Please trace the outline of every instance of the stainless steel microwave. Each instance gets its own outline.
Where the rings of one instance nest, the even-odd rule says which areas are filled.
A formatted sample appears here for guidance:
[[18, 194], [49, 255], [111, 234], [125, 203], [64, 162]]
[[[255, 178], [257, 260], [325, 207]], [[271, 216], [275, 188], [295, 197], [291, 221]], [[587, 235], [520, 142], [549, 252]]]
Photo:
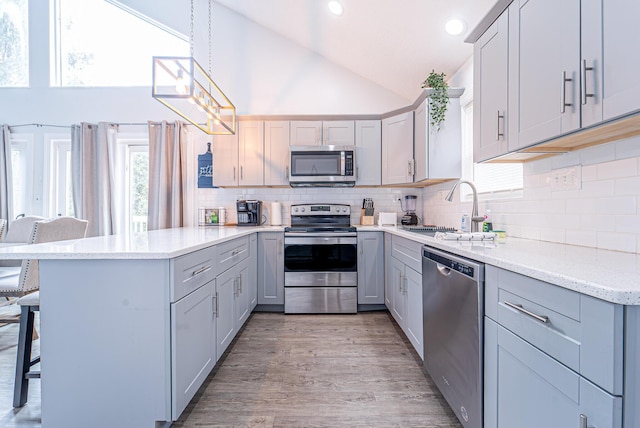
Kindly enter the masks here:
[[338, 146], [329, 145], [325, 146], [290, 146], [290, 159], [289, 182], [292, 187], [354, 187], [356, 179], [355, 172], [355, 146]]

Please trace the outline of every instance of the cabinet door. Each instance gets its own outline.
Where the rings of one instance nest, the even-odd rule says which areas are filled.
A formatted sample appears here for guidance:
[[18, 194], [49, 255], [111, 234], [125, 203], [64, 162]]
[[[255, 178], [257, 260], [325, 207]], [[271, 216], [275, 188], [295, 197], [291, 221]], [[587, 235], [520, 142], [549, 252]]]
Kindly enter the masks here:
[[518, 0], [513, 2], [509, 8], [509, 138], [508, 143], [510, 151], [531, 145], [580, 128], [579, 82], [580, 20], [580, 0], [568, 0], [560, 2], [553, 0]]
[[322, 127], [322, 135], [323, 145], [353, 146], [355, 143], [355, 132], [354, 121], [324, 121]]
[[587, 425], [602, 428], [620, 428], [622, 424], [622, 398], [610, 395], [574, 372], [504, 328], [486, 318], [487, 332], [485, 339], [485, 366], [490, 370], [485, 372], [485, 427], [553, 428], [578, 427], [582, 418], [586, 418]]
[[264, 127], [262, 121], [243, 121], [239, 123], [239, 156], [238, 154], [239, 179], [238, 184], [244, 186], [260, 186], [264, 185]]
[[249, 261], [250, 267], [250, 275], [249, 284], [246, 286], [249, 290], [249, 311], [253, 311], [257, 304], [257, 280], [258, 276], [257, 269], [257, 263], [258, 259], [257, 252], [257, 234], [255, 233], [250, 236], [250, 241], [249, 245], [250, 253]]
[[229, 186], [237, 186], [239, 181], [238, 162], [238, 134], [234, 135], [219, 135], [213, 136], [212, 152], [213, 154], [213, 185], [222, 187]]
[[404, 331], [418, 354], [424, 359], [423, 330], [422, 281], [422, 275], [410, 268], [406, 267], [404, 279], [405, 283], [404, 287], [406, 296], [406, 322]]
[[273, 304], [284, 305], [284, 234], [279, 232], [273, 233], [263, 233], [259, 233], [258, 244], [258, 304]]
[[265, 144], [264, 165], [264, 184], [267, 186], [285, 186], [289, 184], [289, 160], [290, 154], [289, 150], [290, 140], [290, 126], [288, 121], [265, 121], [264, 140]]
[[405, 282], [404, 276], [405, 274], [405, 265], [401, 262], [394, 258], [392, 258], [391, 265], [391, 308], [389, 308], [396, 322], [404, 329], [405, 325], [406, 307]]
[[215, 320], [213, 298], [214, 281], [211, 281], [171, 305], [171, 323], [172, 383], [172, 416], [175, 421], [193, 397], [208, 375], [215, 364]]
[[491, 26], [474, 45], [474, 162], [480, 162], [497, 156], [506, 153], [508, 149], [507, 138], [507, 124], [509, 119], [507, 115], [508, 32], [509, 14], [506, 10]]
[[404, 184], [413, 182], [413, 112], [407, 112], [388, 118], [382, 120], [382, 184]]
[[312, 146], [317, 145], [322, 145], [322, 121], [290, 121], [290, 142], [291, 146], [308, 145]]
[[385, 290], [384, 292], [385, 298], [384, 302], [388, 310], [391, 312], [393, 307], [393, 278], [394, 278], [392, 266], [392, 260], [395, 260], [391, 257], [392, 251], [392, 235], [389, 233], [385, 233], [384, 239], [385, 265]]
[[236, 282], [235, 289], [235, 319], [236, 321], [235, 328], [236, 333], [244, 325], [250, 314], [250, 298], [251, 274], [250, 259], [246, 259], [233, 269], [236, 271], [235, 282]]
[[231, 268], [216, 278], [217, 296], [218, 301], [217, 304], [216, 335], [217, 341], [217, 360], [219, 360], [235, 336], [236, 331], [235, 314], [234, 315], [236, 286], [237, 281], [235, 268]]
[[[640, 32], [637, 28], [640, 17], [640, 2], [624, 0], [607, 0], [595, 1], [590, 2], [602, 4], [603, 46], [603, 58], [604, 71], [601, 79], [603, 83], [603, 119], [608, 119], [640, 109], [640, 51], [638, 47], [640, 43]], [[587, 84], [591, 75], [587, 72]], [[597, 80], [601, 76], [595, 76]]]
[[355, 122], [356, 165], [356, 185], [363, 186], [379, 186], [381, 182], [381, 121], [377, 120], [363, 120]]
[[358, 274], [358, 304], [384, 304], [384, 262], [383, 239], [383, 232], [358, 232], [358, 247], [359, 251], [357, 264]]

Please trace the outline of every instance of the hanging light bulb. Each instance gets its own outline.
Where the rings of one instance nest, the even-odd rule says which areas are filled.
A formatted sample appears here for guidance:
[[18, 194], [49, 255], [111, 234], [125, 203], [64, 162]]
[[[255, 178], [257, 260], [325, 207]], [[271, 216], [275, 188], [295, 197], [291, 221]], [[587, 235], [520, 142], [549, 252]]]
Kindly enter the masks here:
[[189, 91], [190, 86], [190, 82], [188, 78], [189, 77], [185, 78], [182, 68], [177, 69], [176, 86], [176, 92], [181, 95], [186, 95]]

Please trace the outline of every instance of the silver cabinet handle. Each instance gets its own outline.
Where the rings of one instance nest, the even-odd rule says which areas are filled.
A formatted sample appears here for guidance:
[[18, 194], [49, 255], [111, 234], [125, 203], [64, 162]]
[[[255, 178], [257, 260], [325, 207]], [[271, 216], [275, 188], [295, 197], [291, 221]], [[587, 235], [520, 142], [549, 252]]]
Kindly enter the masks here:
[[238, 284], [237, 277], [233, 279], [234, 296], [237, 296], [238, 294]]
[[282, 255], [283, 249], [282, 242], [283, 241], [279, 239], [278, 242], [278, 254], [281, 255]]
[[411, 172], [411, 160], [408, 160], [408, 175], [412, 175]]
[[212, 266], [208, 265], [201, 268], [194, 271], [193, 271], [191, 276], [194, 277], [198, 275], [211, 269], [211, 267]]
[[566, 78], [566, 71], [563, 71], [562, 74], [561, 100], [561, 113], [565, 113], [566, 107], [572, 106], [572, 103], [566, 103], [566, 82], [570, 82], [574, 79], [570, 78]]
[[357, 165], [356, 170], [356, 180], [359, 180], [360, 176], [359, 172], [359, 168]]
[[593, 71], [595, 67], [587, 67], [586, 62], [587, 61], [583, 59], [581, 64], [582, 78], [582, 92], [581, 90], [582, 105], [586, 105], [587, 103], [587, 98], [595, 96], [592, 92], [591, 94], [587, 93], [586, 77], [587, 71]]
[[404, 283], [404, 275], [401, 273], [400, 272], [399, 279], [400, 277], [399, 286], [399, 291], [402, 293], [404, 293], [403, 287]]
[[405, 275], [403, 279], [404, 285], [404, 289], [403, 293], [406, 294], [407, 294], [408, 286], [407, 288], [408, 280], [408, 279], [406, 275]]
[[586, 415], [582, 414], [580, 414], [580, 423], [579, 428], [596, 428], [592, 425], [588, 425], [588, 420]]
[[243, 180], [243, 166], [240, 166], [240, 180]]
[[289, 180], [289, 167], [288, 164], [285, 168], [285, 179]]
[[233, 181], [237, 180], [236, 179], [236, 168], [234, 165], [233, 170]]
[[550, 319], [546, 316], [544, 316], [538, 315], [529, 311], [525, 309], [519, 304], [515, 304], [510, 302], [504, 301], [504, 304], [518, 311], [543, 323], [548, 323]]
[[211, 296], [212, 310], [212, 318], [216, 318], [217, 316], [217, 311], [216, 307], [217, 305], [216, 300], [216, 296], [214, 295]]
[[215, 297], [215, 302], [216, 302], [215, 306], [215, 310], [216, 318], [220, 317], [219, 316], [219, 298], [218, 293], [216, 290]]
[[239, 293], [242, 293], [242, 283], [243, 285], [242, 277], [242, 273], [239, 277]]
[[503, 127], [503, 131], [501, 134], [500, 129], [500, 119], [503, 119], [503, 126], [504, 124], [504, 118], [505, 116], [500, 114], [500, 112], [498, 109], [497, 116], [497, 135], [496, 140], [500, 140], [500, 137], [504, 137], [504, 125]]

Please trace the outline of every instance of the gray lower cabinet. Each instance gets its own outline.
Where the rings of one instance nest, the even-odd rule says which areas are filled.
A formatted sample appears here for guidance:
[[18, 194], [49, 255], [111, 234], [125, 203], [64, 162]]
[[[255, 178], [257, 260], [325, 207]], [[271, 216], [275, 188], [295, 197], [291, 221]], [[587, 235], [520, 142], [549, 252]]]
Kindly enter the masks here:
[[485, 306], [484, 419], [486, 428], [507, 427], [542, 427], [557, 428], [574, 427], [621, 428], [623, 401], [623, 352], [624, 310], [622, 306], [607, 302], [525, 276], [487, 265], [485, 276]]
[[257, 233], [253, 233], [255, 234], [250, 235], [249, 250], [250, 275], [249, 282], [246, 287], [249, 289], [249, 312], [253, 311], [257, 304], [257, 276], [258, 278], [257, 267], [258, 256], [257, 249], [258, 251], [257, 242]]
[[171, 304], [171, 355], [173, 368], [171, 374], [172, 396], [172, 418], [176, 420], [188, 404], [204, 381], [216, 362], [216, 320], [214, 296], [215, 290], [215, 280], [212, 280], [176, 302]]
[[358, 232], [358, 258], [357, 262], [358, 276], [358, 304], [384, 304], [384, 232]]
[[284, 233], [280, 232], [259, 232], [258, 237], [258, 299], [257, 303], [260, 305], [284, 305]]
[[390, 242], [390, 259], [386, 276], [385, 295], [385, 305], [414, 347], [422, 359], [424, 354], [423, 335], [423, 325], [422, 290], [421, 243], [396, 236], [392, 236], [390, 241], [385, 240], [385, 246]]

